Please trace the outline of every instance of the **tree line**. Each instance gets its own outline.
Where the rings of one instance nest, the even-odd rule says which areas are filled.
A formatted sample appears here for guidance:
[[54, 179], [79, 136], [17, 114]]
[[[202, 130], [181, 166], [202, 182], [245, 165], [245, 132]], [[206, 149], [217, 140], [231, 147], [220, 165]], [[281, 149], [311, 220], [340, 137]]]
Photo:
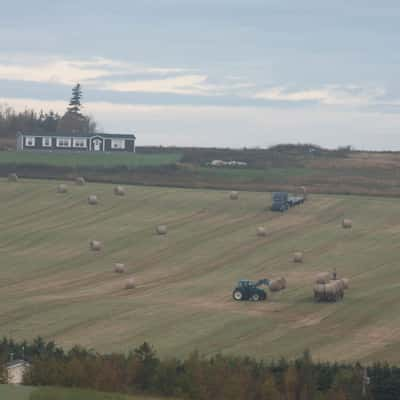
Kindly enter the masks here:
[[82, 106], [81, 102], [82, 96], [82, 89], [79, 83], [72, 88], [72, 95], [68, 106], [63, 116], [52, 110], [46, 111], [40, 110], [39, 112], [28, 108], [23, 111], [17, 111], [13, 108], [7, 105], [0, 105], [0, 138], [13, 138], [20, 131], [36, 134], [45, 133], [93, 133], [97, 131], [97, 122], [91, 117], [82, 113]]
[[32, 364], [24, 378], [25, 384], [36, 386], [55, 386], [85, 388], [112, 392], [152, 394], [194, 400], [316, 400], [396, 400], [400, 398], [400, 367], [377, 363], [368, 367], [367, 372], [371, 380], [365, 397], [362, 396], [363, 374], [364, 370], [359, 363], [343, 363], [313, 362], [310, 353], [306, 351], [302, 356], [294, 360], [281, 359], [274, 361], [257, 360], [250, 357], [240, 357], [221, 355], [202, 357], [198, 352], [194, 352], [183, 360], [175, 357], [160, 359], [152, 346], [146, 342], [126, 354], [103, 354], [78, 346], [66, 351], [54, 343], [38, 338], [31, 342], [18, 342], [5, 338], [0, 343], [0, 366], [4, 364], [12, 353], [14, 358], [24, 358]]

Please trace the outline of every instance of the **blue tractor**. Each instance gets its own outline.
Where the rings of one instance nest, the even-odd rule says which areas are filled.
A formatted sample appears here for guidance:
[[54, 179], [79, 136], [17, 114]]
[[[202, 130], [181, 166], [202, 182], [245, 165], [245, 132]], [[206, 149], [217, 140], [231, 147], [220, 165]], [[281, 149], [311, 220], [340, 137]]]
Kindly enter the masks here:
[[287, 192], [274, 192], [272, 195], [272, 201], [271, 210], [273, 211], [277, 211], [284, 212], [288, 210], [289, 206], [289, 197]]
[[266, 279], [262, 279], [256, 282], [248, 280], [240, 280], [237, 285], [233, 291], [232, 295], [234, 300], [239, 301], [249, 300], [254, 301], [263, 301], [267, 299], [267, 294], [265, 290], [258, 287], [264, 285], [269, 286], [270, 280]]

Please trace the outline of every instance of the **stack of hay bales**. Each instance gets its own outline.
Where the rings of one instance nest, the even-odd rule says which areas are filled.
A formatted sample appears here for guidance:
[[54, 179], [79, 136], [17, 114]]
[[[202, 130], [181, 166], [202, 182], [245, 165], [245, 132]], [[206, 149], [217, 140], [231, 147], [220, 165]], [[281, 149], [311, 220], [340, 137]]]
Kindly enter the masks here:
[[344, 292], [349, 286], [349, 281], [347, 278], [339, 279], [332, 280], [332, 275], [326, 272], [326, 273], [318, 273], [315, 280], [315, 284], [313, 289], [315, 301], [320, 302], [336, 302], [344, 298]]
[[295, 252], [293, 255], [293, 262], [298, 263], [302, 263], [303, 261], [303, 253], [301, 252]]
[[272, 292], [276, 292], [285, 289], [287, 285], [286, 279], [283, 277], [279, 277], [281, 278], [274, 279], [270, 281], [269, 286], [269, 288]]
[[95, 240], [91, 240], [90, 243], [90, 249], [93, 251], [100, 251], [102, 248], [102, 243], [99, 241]]
[[261, 226], [257, 228], [257, 236], [259, 237], [263, 237], [267, 236], [267, 232], [265, 228], [266, 227]]
[[91, 205], [96, 205], [98, 203], [98, 199], [96, 195], [89, 195], [88, 198], [88, 204]]
[[63, 184], [59, 184], [57, 188], [57, 193], [67, 193], [68, 190], [67, 185]]
[[239, 193], [236, 191], [231, 191], [229, 196], [231, 200], [238, 200], [239, 197]]
[[76, 185], [81, 186], [85, 185], [86, 182], [85, 181], [84, 177], [77, 177], [75, 180]]
[[125, 289], [131, 289], [135, 288], [135, 282], [134, 277], [133, 279], [132, 277], [128, 279], [125, 284]]
[[10, 173], [8, 176], [8, 181], [11, 182], [16, 182], [18, 181], [18, 177], [16, 173]]
[[124, 196], [125, 194], [125, 190], [123, 186], [118, 186], [114, 187], [114, 194], [118, 196]]
[[342, 226], [344, 229], [348, 229], [352, 228], [352, 221], [351, 219], [345, 218], [342, 222]]
[[116, 263], [114, 266], [114, 272], [117, 273], [125, 273], [126, 271], [125, 265], [121, 263]]
[[166, 235], [167, 233], [167, 226], [165, 225], [158, 225], [156, 228], [156, 233], [159, 235]]

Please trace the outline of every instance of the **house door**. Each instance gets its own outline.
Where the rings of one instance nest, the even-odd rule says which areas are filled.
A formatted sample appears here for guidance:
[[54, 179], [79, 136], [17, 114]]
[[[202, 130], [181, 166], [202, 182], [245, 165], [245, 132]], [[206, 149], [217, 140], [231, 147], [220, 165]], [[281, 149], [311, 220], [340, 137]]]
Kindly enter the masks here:
[[94, 139], [92, 143], [93, 145], [93, 151], [101, 151], [102, 149], [102, 140], [98, 139]]

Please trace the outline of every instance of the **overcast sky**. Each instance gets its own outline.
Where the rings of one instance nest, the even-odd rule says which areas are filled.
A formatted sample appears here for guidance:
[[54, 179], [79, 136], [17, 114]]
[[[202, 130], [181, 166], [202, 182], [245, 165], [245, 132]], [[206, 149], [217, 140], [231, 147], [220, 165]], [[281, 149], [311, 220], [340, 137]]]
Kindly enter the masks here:
[[309, 0], [88, 0], [82, 1], [26, 0], [1, 3], [0, 22], [0, 101], [21, 109], [25, 107], [63, 112], [69, 99], [72, 85], [79, 81], [83, 85], [85, 112], [94, 116], [105, 132], [136, 132], [139, 145], [183, 145], [236, 147], [267, 146], [284, 142], [310, 142], [329, 147], [352, 145], [358, 148], [400, 150], [400, 0], [337, 0], [333, 1]]

